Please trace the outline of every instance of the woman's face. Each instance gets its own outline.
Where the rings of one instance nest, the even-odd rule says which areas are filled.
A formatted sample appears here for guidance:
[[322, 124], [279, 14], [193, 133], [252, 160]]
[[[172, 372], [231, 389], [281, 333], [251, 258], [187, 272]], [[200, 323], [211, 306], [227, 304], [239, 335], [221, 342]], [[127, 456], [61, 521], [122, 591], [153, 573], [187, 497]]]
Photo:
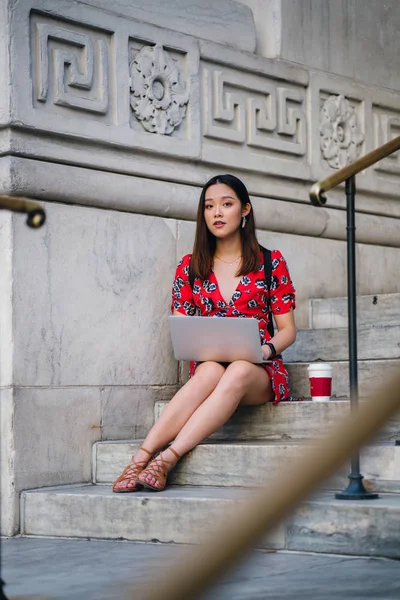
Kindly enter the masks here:
[[235, 192], [227, 185], [220, 182], [209, 187], [206, 192], [204, 207], [204, 215], [206, 224], [211, 233], [220, 239], [228, 237], [237, 231], [241, 225], [242, 217], [250, 213], [251, 207], [249, 203], [243, 207]]

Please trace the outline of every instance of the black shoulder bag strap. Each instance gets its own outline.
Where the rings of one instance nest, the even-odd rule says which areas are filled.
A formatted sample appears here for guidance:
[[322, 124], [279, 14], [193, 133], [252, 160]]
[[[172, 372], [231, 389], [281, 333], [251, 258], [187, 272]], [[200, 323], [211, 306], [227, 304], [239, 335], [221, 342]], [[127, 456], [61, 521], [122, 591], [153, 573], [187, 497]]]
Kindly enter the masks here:
[[190, 258], [189, 269], [189, 280], [190, 286], [192, 289], [193, 290], [194, 283], [194, 279], [195, 279], [191, 264], [191, 260]]
[[274, 336], [273, 316], [272, 315], [270, 298], [271, 296], [270, 292], [272, 276], [272, 261], [271, 250], [267, 249], [260, 245], [260, 249], [261, 249], [263, 253], [264, 263], [264, 275], [268, 291], [268, 314], [269, 320], [267, 328], [271, 338]]

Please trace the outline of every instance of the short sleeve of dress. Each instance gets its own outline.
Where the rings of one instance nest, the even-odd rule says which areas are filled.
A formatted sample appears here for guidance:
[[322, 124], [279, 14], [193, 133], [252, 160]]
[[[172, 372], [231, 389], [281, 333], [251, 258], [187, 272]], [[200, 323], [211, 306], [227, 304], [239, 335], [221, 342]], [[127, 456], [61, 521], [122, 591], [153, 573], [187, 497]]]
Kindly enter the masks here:
[[283, 314], [288, 312], [296, 307], [295, 295], [295, 291], [289, 272], [286, 262], [280, 251], [274, 249], [271, 253], [272, 269], [270, 294], [271, 304], [271, 309], [273, 314]]
[[193, 291], [189, 281], [189, 268], [191, 255], [189, 254], [184, 256], [177, 266], [175, 277], [172, 289], [172, 297], [171, 312], [176, 311], [181, 313], [184, 315], [192, 316], [196, 314], [196, 306], [193, 297]]

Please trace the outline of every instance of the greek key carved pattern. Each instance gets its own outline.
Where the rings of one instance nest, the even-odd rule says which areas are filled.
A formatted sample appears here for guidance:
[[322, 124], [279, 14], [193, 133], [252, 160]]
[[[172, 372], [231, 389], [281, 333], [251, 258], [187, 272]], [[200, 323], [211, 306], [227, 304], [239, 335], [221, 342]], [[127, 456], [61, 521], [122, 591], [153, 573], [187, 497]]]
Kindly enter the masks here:
[[[37, 49], [37, 81], [36, 98], [38, 102], [47, 103], [49, 96], [49, 89], [52, 84], [53, 100], [55, 105], [73, 108], [103, 115], [107, 113], [109, 102], [108, 51], [105, 39], [93, 39], [93, 35], [75, 32], [64, 27], [46, 23], [35, 23], [35, 30]], [[61, 43], [64, 47], [66, 43], [70, 48], [58, 48], [50, 49], [49, 44], [50, 39]], [[53, 82], [50, 78], [53, 73]]]
[[[374, 142], [374, 146], [377, 147], [390, 141], [395, 137], [400, 135], [400, 114], [394, 114], [391, 110], [391, 114], [387, 113], [374, 113], [374, 134], [375, 138]], [[378, 163], [374, 166], [375, 170], [383, 173], [400, 175], [400, 151], [397, 151]]]
[[[296, 155], [305, 155], [307, 146], [306, 129], [306, 116], [303, 108], [304, 98], [301, 91], [278, 86], [264, 79], [257, 79], [257, 85], [246, 85], [239, 73], [228, 73], [204, 68], [205, 110], [205, 136], [242, 145]], [[298, 107], [291, 106], [297, 103]]]

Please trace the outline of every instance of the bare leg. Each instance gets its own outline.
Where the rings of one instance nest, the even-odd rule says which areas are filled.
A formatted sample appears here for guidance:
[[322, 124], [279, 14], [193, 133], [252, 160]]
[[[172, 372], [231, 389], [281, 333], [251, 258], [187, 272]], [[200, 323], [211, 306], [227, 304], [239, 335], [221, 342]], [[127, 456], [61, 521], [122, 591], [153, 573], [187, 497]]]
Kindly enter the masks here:
[[[199, 406], [206, 400], [216, 387], [225, 372], [225, 368], [219, 363], [210, 361], [200, 364], [197, 368], [195, 374], [174, 396], [149, 432], [142, 446], [154, 454], [174, 439]], [[149, 456], [144, 451], [139, 449], [131, 460], [137, 463], [149, 460]], [[118, 489], [132, 488], [134, 484], [127, 481], [120, 481], [114, 486]]]
[[[251, 405], [262, 404], [271, 399], [273, 394], [271, 383], [265, 370], [261, 367], [245, 361], [236, 361], [228, 366], [217, 385], [207, 399], [200, 404], [180, 430], [172, 444], [175, 451], [181, 456], [197, 445], [223, 425], [234, 412], [240, 403]], [[163, 458], [169, 463], [167, 469], [168, 471], [177, 463], [177, 457], [167, 448], [162, 454]], [[146, 474], [144, 478], [148, 483], [157, 486], [156, 478]]]

